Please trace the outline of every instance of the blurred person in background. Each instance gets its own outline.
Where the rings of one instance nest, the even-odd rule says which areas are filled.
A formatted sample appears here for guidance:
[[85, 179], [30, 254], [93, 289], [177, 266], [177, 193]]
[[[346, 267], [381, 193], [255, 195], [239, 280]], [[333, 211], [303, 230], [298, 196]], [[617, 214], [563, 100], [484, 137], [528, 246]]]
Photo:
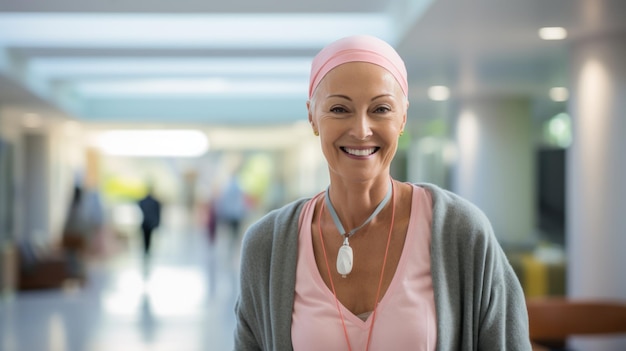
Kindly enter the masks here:
[[105, 237], [106, 233], [105, 226], [105, 210], [100, 193], [97, 189], [91, 188], [84, 188], [82, 198], [82, 200], [87, 219], [87, 245], [86, 249], [90, 256], [105, 254], [105, 242], [108, 238]]
[[205, 225], [207, 237], [208, 242], [211, 247], [215, 244], [217, 232], [217, 219], [216, 206], [215, 199], [211, 198], [206, 205], [205, 212]]
[[160, 226], [161, 220], [161, 210], [162, 206], [160, 201], [155, 197], [153, 187], [154, 186], [150, 185], [145, 196], [137, 203], [141, 211], [142, 215], [141, 227], [143, 248], [143, 255], [146, 262], [150, 259], [153, 231]]
[[249, 205], [249, 200], [247, 195], [240, 183], [240, 179], [236, 173], [228, 179], [225, 185], [215, 196], [214, 201], [211, 201], [210, 212], [216, 221], [212, 225], [218, 225], [228, 230], [231, 242], [231, 248], [233, 249], [238, 245], [243, 221], [248, 213]]
[[520, 283], [495, 237], [491, 224], [480, 209], [455, 194], [431, 184], [414, 184], [393, 180], [390, 174], [390, 164], [396, 153], [399, 138], [405, 128], [408, 106], [408, 81], [404, 62], [389, 44], [372, 36], [353, 36], [336, 41], [319, 52], [312, 62], [307, 109], [312, 132], [320, 137], [321, 149], [328, 163], [330, 186], [312, 198], [298, 200], [271, 212], [252, 225], [245, 234], [242, 246], [240, 290], [236, 305], [235, 350], [531, 350], [525, 299]]
[[76, 184], [73, 189], [72, 197], [67, 217], [64, 225], [62, 237], [62, 245], [66, 255], [67, 263], [67, 269], [69, 277], [81, 280], [86, 279], [85, 256], [88, 247], [91, 224], [83, 188]]

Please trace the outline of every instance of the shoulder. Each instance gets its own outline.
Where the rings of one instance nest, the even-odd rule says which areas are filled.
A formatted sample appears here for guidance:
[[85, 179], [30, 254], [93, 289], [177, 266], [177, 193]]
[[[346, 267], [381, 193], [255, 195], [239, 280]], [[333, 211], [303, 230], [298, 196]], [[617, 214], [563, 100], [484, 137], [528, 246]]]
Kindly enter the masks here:
[[490, 240], [493, 239], [493, 230], [490, 222], [485, 213], [474, 204], [459, 195], [435, 185], [426, 183], [415, 184], [425, 189], [431, 194], [432, 200], [432, 230], [433, 238], [442, 237], [446, 241]]
[[290, 224], [295, 219], [297, 221], [303, 206], [309, 199], [307, 198], [302, 198], [287, 204], [280, 208], [272, 210], [251, 225], [249, 231], [251, 233], [267, 231], [269, 229], [279, 229]]
[[271, 211], [252, 224], [247, 230], [244, 236], [243, 243], [243, 250], [249, 250], [253, 251], [271, 246], [274, 241], [280, 241], [292, 236], [289, 234], [297, 235], [299, 216], [303, 206], [309, 199], [303, 198], [292, 202], [280, 208]]
[[478, 208], [475, 204], [457, 194], [433, 184], [425, 183], [419, 183], [415, 184], [425, 189], [431, 194], [433, 205], [433, 211], [438, 213], [435, 215], [451, 218], [456, 218], [459, 220], [467, 222], [473, 222], [477, 224], [485, 224], [485, 221], [488, 221], [486, 216], [482, 210]]
[[[252, 224], [246, 231], [243, 238], [241, 250], [241, 272], [243, 281], [256, 281], [261, 277], [270, 275], [270, 267], [284, 267], [283, 264], [293, 262], [297, 259], [298, 227], [299, 214], [308, 199], [300, 199], [270, 212]], [[279, 260], [282, 264], [276, 264]]]

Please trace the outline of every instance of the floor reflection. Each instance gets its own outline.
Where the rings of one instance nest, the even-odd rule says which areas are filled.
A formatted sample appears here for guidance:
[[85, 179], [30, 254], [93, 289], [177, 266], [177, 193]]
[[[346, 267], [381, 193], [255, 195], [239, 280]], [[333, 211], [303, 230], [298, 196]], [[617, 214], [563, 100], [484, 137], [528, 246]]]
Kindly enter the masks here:
[[201, 232], [183, 232], [170, 231], [161, 233], [155, 240], [154, 254], [150, 262], [142, 262], [140, 249], [131, 243], [126, 251], [105, 262], [91, 265], [88, 285], [80, 289], [44, 291], [21, 293], [0, 302], [0, 351], [91, 351], [128, 350], [139, 351], [184, 350], [232, 350], [232, 333], [234, 325], [233, 305], [236, 294], [236, 258], [231, 251], [231, 242], [218, 236], [215, 247], [210, 248]]
[[158, 321], [155, 317], [152, 310], [152, 304], [150, 296], [151, 295], [145, 294], [142, 297], [140, 308], [140, 317], [139, 322], [141, 333], [143, 340], [147, 343], [153, 343], [155, 340], [155, 335], [157, 332], [158, 325]]

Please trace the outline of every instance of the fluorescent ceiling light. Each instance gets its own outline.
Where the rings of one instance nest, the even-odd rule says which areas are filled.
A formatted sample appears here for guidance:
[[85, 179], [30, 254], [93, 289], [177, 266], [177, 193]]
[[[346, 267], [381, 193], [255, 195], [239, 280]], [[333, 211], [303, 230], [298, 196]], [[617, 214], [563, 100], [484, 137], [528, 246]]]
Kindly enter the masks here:
[[449, 88], [445, 86], [431, 86], [428, 90], [428, 95], [431, 100], [438, 101], [444, 101], [449, 99], [450, 93]]
[[569, 93], [567, 88], [561, 87], [553, 87], [552, 89], [551, 87], [549, 94], [550, 98], [554, 101], [559, 102], [567, 101], [569, 97]]
[[177, 157], [195, 157], [203, 155], [209, 148], [209, 144], [207, 136], [202, 132], [194, 130], [114, 130], [103, 132], [97, 139], [96, 144], [103, 153], [111, 155], [122, 156], [143, 156], [152, 157], [156, 156]]
[[0, 44], [10, 45], [43, 46], [62, 46], [81, 45], [87, 47], [100, 47], [104, 45], [114, 47], [159, 47], [163, 48], [182, 47], [227, 48], [253, 47], [260, 48], [319, 48], [338, 38], [353, 34], [372, 34], [394, 44], [392, 25], [388, 16], [383, 13], [369, 14], [356, 13], [328, 14], [140, 14], [133, 15], [123, 14], [21, 13], [2, 13], [0, 17]]
[[132, 79], [109, 81], [91, 81], [72, 83], [74, 92], [83, 97], [90, 98], [96, 98], [121, 97], [125, 98], [158, 96], [165, 97], [181, 96], [232, 95], [248, 94], [263, 95], [279, 94], [284, 95], [301, 95], [306, 97], [308, 84], [306, 78], [300, 79], [239, 79], [241, 80], [216, 78], [198, 79]]
[[566, 38], [567, 36], [567, 32], [564, 28], [560, 27], [544, 27], [539, 30], [539, 35], [541, 39], [548, 40], [562, 40]]
[[119, 96], [161, 94], [203, 94], [220, 92], [226, 89], [229, 83], [224, 79], [210, 78], [208, 79], [138, 79], [132, 80], [128, 79], [109, 81], [92, 81], [78, 82], [73, 84], [75, 91], [83, 96]]
[[173, 75], [216, 75], [223, 76], [227, 75], [238, 76], [262, 75], [275, 77], [285, 75], [308, 78], [312, 58], [303, 58], [299, 57], [289, 58], [239, 58], [235, 57], [214, 59], [174, 58], [134, 58], [116, 57], [103, 59], [97, 58], [34, 58], [28, 62], [28, 72], [44, 79], [67, 77], [77, 78], [81, 76], [95, 77], [156, 75], [160, 76]]

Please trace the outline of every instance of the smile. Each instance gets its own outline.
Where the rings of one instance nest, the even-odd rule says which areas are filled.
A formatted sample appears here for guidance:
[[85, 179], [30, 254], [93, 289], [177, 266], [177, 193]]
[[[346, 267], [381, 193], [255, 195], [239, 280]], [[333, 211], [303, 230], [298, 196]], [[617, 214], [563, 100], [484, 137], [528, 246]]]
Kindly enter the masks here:
[[341, 150], [351, 155], [356, 156], [369, 156], [373, 154], [380, 149], [379, 147], [375, 147], [363, 149], [356, 149], [344, 147], [341, 147]]

